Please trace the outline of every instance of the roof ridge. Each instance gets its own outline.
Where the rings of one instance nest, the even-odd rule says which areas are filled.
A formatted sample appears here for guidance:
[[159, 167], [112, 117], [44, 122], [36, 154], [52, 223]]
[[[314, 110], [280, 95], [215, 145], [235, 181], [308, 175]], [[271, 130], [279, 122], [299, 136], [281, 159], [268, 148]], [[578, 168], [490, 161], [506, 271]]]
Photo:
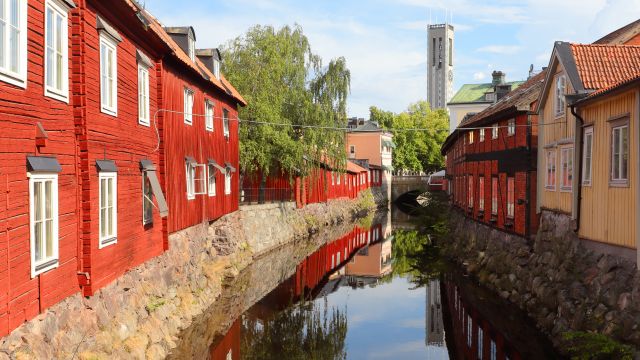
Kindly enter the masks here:
[[570, 43], [572, 42], [568, 43], [572, 46], [581, 47], [592, 47], [613, 48], [640, 48], [640, 45], [635, 45], [615, 44], [595, 44], [591, 43], [587, 44], [583, 43]]

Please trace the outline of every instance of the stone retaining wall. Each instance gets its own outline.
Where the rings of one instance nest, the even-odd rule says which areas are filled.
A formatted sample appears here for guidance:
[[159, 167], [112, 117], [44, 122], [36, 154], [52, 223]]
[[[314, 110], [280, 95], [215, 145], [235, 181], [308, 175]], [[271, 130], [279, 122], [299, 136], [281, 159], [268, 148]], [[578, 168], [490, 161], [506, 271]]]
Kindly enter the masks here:
[[169, 251], [130, 271], [91, 298], [74, 295], [57, 304], [0, 340], [0, 360], [13, 359], [125, 359], [162, 359], [177, 345], [178, 335], [187, 328], [219, 298], [224, 280], [234, 278], [257, 256], [277, 247], [299, 240], [304, 242], [312, 234], [329, 225], [339, 224], [370, 208], [371, 194], [366, 191], [360, 199], [331, 201], [327, 204], [312, 204], [298, 211], [290, 205], [246, 207], [211, 224], [202, 224], [171, 235]]
[[543, 212], [540, 229], [535, 240], [527, 241], [523, 238], [497, 230], [469, 219], [456, 212], [451, 212], [451, 236], [441, 241], [445, 253], [461, 264], [481, 282], [524, 310], [532, 317], [540, 329], [549, 334], [556, 345], [561, 345], [561, 334], [570, 330], [599, 332], [640, 347], [640, 275], [634, 263], [615, 255], [597, 254], [587, 249], [575, 233], [569, 217], [549, 212]]

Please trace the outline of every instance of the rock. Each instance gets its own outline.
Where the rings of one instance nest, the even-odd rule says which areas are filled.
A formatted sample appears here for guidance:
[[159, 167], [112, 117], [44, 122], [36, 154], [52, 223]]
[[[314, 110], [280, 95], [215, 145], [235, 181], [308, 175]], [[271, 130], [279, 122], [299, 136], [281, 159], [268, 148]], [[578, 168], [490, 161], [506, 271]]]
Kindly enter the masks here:
[[146, 352], [146, 358], [150, 360], [162, 359], [166, 358], [167, 354], [164, 348], [158, 344], [154, 344], [149, 347]]
[[626, 293], [622, 293], [619, 298], [617, 304], [619, 310], [622, 311], [626, 310], [629, 305], [631, 301], [631, 294], [627, 292]]

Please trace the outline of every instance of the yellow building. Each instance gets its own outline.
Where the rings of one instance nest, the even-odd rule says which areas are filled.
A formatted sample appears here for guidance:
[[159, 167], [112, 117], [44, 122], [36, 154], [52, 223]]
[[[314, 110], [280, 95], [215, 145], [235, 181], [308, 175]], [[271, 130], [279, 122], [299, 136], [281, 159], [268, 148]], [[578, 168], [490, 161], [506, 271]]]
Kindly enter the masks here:
[[636, 251], [638, 240], [637, 224], [638, 192], [638, 108], [640, 104], [638, 96], [638, 86], [628, 82], [640, 74], [640, 46], [588, 44], [572, 44], [558, 41], [554, 47], [544, 88], [539, 100], [538, 211], [550, 211], [570, 216], [578, 234], [587, 244], [604, 252], [616, 253], [636, 260]]

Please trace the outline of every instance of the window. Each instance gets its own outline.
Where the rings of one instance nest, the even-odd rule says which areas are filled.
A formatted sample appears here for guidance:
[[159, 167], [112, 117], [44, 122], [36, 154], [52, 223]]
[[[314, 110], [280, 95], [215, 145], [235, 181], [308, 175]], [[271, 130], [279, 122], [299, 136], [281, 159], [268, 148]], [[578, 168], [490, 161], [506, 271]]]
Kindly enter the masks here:
[[510, 119], [509, 121], [508, 119], [507, 134], [508, 136], [512, 136], [515, 135], [516, 126], [515, 119]]
[[22, 87], [26, 87], [27, 69], [27, 0], [0, 0], [0, 80]]
[[56, 2], [50, 0], [46, 2], [45, 11], [45, 65], [44, 69], [45, 73], [45, 96], [49, 96], [62, 101], [68, 102], [68, 18], [67, 10], [59, 6]]
[[214, 165], [210, 163], [209, 165], [208, 163], [208, 195], [211, 196], [215, 196], [216, 194], [216, 169]]
[[572, 189], [573, 167], [573, 147], [562, 147], [560, 151], [561, 151], [561, 181], [560, 190], [570, 191]]
[[355, 151], [355, 147], [354, 145], [350, 145], [349, 150], [350, 148], [349, 152], [351, 156], [355, 156], [356, 150]]
[[473, 208], [474, 200], [473, 196], [474, 194], [474, 180], [472, 175], [471, 174], [468, 178], [468, 206], [469, 208]]
[[138, 90], [139, 124], [149, 126], [150, 122], [149, 107], [150, 107], [149, 100], [149, 72], [147, 67], [139, 63], [138, 68]]
[[480, 211], [484, 211], [484, 207], [485, 189], [485, 178], [483, 177], [479, 177], [479, 209]]
[[490, 359], [492, 360], [496, 360], [497, 355], [497, 351], [496, 344], [494, 340], [491, 340], [490, 351]]
[[204, 164], [198, 164], [191, 158], [187, 158], [186, 165], [186, 182], [187, 198], [190, 200], [195, 199], [195, 195], [203, 195], [207, 193], [207, 184], [205, 180], [206, 174], [206, 168]]
[[214, 76], [219, 80], [221, 79], [220, 66], [220, 61], [216, 59], [214, 59], [213, 62], [213, 68]]
[[206, 102], [205, 100], [205, 116], [206, 130], [212, 132], [214, 129], [214, 105], [212, 101], [207, 100]]
[[117, 44], [110, 38], [105, 35], [100, 35], [100, 55], [101, 89], [101, 111], [108, 114], [116, 116], [117, 114]]
[[498, 124], [493, 124], [492, 127], [492, 139], [496, 139], [498, 138], [498, 134], [499, 130]]
[[143, 171], [143, 180], [142, 178], [143, 184], [143, 225], [148, 225], [153, 223], [153, 191], [149, 175], [147, 171]]
[[478, 354], [478, 359], [481, 360], [483, 359], [483, 329], [480, 327], [478, 327], [478, 344], [477, 348]]
[[583, 136], [583, 160], [582, 185], [591, 185], [592, 173], [592, 159], [593, 137], [593, 126], [588, 128], [584, 129]]
[[117, 243], [117, 173], [109, 172], [99, 172], [99, 249]]
[[194, 91], [188, 88], [184, 88], [184, 123], [190, 125], [194, 124], [193, 123], [193, 115], [194, 97]]
[[342, 175], [340, 174], [338, 174], [337, 179], [337, 185], [340, 185], [341, 183], [341, 179]]
[[546, 155], [546, 174], [545, 187], [550, 190], [555, 190], [556, 182], [556, 153], [555, 148], [551, 150], [547, 150]]
[[227, 109], [223, 109], [223, 129], [224, 135], [227, 139], [228, 138], [230, 133], [229, 130], [229, 113]]
[[480, 128], [479, 135], [479, 142], [484, 142], [485, 138], [485, 130], [483, 127], [481, 130]]
[[612, 128], [611, 166], [611, 184], [626, 185], [628, 181], [628, 159], [629, 155], [628, 132], [628, 123], [625, 121]]
[[508, 177], [507, 182], [507, 218], [511, 218], [512, 219], [514, 218], [515, 210], [515, 190], [514, 188], [515, 182], [513, 177]]
[[449, 38], [449, 46], [448, 50], [449, 56], [449, 66], [453, 66], [453, 39]]
[[188, 54], [191, 60], [194, 61], [195, 61], [196, 56], [195, 55], [195, 41], [191, 35], [189, 35], [188, 40]]
[[467, 346], [470, 348], [472, 345], [473, 322], [471, 316], [468, 315], [467, 318]]
[[31, 259], [31, 271], [32, 277], [44, 272], [52, 269], [58, 266], [58, 174], [31, 174], [29, 183], [30, 219]]
[[436, 60], [436, 37], [432, 38], [432, 66], [435, 66]]
[[559, 116], [564, 114], [566, 105], [565, 101], [566, 83], [566, 77], [563, 75], [556, 77], [555, 100], [555, 116]]
[[471, 131], [469, 133], [469, 144], [473, 144], [474, 140], [474, 133], [475, 132]]
[[492, 177], [492, 195], [491, 193], [492, 199], [492, 205], [491, 212], [494, 216], [498, 214], [498, 181], [497, 177]]
[[230, 169], [226, 169], [225, 174], [225, 195], [230, 195], [231, 193], [231, 180], [232, 176], [231, 171]]

